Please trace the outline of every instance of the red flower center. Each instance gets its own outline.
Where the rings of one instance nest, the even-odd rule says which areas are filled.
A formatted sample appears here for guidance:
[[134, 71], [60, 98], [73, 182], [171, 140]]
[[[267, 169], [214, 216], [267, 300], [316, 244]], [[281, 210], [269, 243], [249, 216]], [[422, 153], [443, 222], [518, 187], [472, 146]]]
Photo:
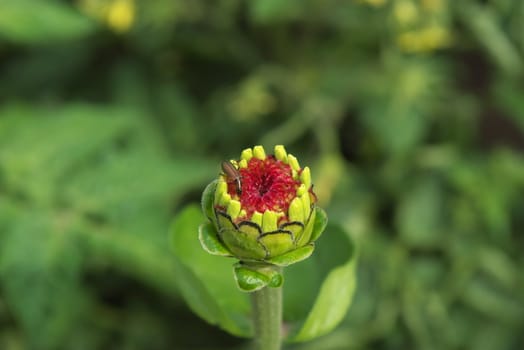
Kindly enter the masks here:
[[[273, 156], [267, 156], [264, 161], [254, 157], [249, 160], [247, 168], [241, 168], [239, 171], [241, 178], [241, 192], [239, 197], [242, 207], [247, 212], [247, 218], [250, 219], [254, 211], [263, 213], [267, 210], [287, 213], [290, 203], [296, 196], [296, 191], [301, 182], [292, 178], [292, 168]], [[228, 192], [233, 198], [238, 197], [237, 190], [237, 185], [234, 179], [228, 179]]]

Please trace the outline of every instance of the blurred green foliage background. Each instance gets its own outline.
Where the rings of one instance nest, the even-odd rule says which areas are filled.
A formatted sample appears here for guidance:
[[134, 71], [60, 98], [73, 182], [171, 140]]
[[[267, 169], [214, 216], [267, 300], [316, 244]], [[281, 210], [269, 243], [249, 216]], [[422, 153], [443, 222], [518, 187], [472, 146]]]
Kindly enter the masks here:
[[460, 349], [496, 350], [524, 348], [524, 132], [524, 2], [520, 0], [287, 0], [193, 0], [0, 0], [0, 349], [244, 349], [246, 340], [234, 338], [193, 316], [179, 296], [174, 261], [166, 241], [170, 219], [187, 203], [197, 202], [204, 185], [217, 175], [220, 160], [236, 157], [245, 146], [283, 144], [312, 168], [317, 193], [331, 220], [340, 221], [360, 244], [358, 292], [345, 322], [329, 335], [309, 343], [289, 346], [294, 349]]

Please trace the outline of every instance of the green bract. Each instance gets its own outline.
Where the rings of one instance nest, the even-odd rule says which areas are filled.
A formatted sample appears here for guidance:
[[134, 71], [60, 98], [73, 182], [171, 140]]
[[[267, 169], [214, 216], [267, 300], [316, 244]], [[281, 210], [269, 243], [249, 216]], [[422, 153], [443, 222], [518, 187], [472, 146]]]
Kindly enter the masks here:
[[[327, 218], [323, 210], [316, 206], [316, 197], [313, 191], [309, 167], [301, 168], [296, 158], [279, 145], [275, 147], [274, 155], [267, 155], [262, 146], [257, 146], [243, 151], [239, 160], [232, 160], [224, 173], [206, 187], [202, 199], [203, 211], [210, 221], [199, 228], [199, 238], [203, 248], [211, 254], [234, 257], [240, 259], [240, 264], [235, 268], [237, 281], [240, 288], [247, 291], [255, 290], [267, 286], [277, 286], [281, 276], [275, 277], [278, 272], [277, 266], [286, 266], [308, 258], [314, 250], [314, 242], [320, 235], [326, 226]], [[252, 285], [246, 287], [246, 281], [253, 281]]]

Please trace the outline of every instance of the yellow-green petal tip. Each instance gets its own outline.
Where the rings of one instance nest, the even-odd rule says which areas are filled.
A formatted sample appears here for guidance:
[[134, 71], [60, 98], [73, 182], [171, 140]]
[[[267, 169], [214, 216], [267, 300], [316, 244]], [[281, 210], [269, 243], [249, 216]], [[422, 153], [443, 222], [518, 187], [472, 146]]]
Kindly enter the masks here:
[[258, 145], [253, 147], [253, 156], [261, 160], [265, 160], [266, 156], [265, 150], [264, 150], [263, 146]]
[[311, 186], [311, 175], [309, 167], [306, 166], [302, 171], [300, 178], [301, 181], [305, 186], [308, 190]]
[[235, 200], [230, 200], [229, 204], [227, 208], [227, 214], [230, 216], [232, 220], [236, 219], [239, 215], [241, 210], [241, 204], [239, 201]]
[[287, 163], [287, 153], [283, 145], [276, 145], [274, 149], [274, 151], [276, 159], [281, 161], [285, 163]]
[[277, 230], [277, 216], [275, 212], [270, 210], [266, 210], [263, 214], [262, 223], [262, 231], [265, 232], [269, 232]]
[[253, 156], [253, 152], [251, 148], [246, 148], [248, 149], [244, 149], [241, 153], [241, 159], [246, 161], [247, 163]]

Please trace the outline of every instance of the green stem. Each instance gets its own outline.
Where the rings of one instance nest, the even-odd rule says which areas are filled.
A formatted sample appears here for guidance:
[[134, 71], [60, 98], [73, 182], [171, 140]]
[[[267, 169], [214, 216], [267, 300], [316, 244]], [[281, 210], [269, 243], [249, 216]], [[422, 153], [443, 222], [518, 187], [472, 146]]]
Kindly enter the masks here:
[[258, 350], [281, 350], [282, 304], [282, 287], [277, 288], [265, 287], [260, 290], [252, 293], [251, 292], [251, 297], [253, 308], [253, 319], [255, 330], [255, 342], [256, 340]]

